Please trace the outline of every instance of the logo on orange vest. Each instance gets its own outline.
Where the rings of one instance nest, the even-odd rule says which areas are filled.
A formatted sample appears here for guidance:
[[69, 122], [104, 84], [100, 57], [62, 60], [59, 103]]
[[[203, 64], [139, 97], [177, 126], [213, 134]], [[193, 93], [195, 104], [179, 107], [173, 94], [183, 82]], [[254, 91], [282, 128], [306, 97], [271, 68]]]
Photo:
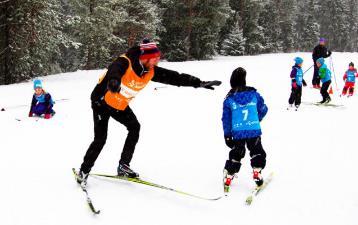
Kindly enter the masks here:
[[139, 89], [143, 89], [146, 85], [148, 83], [142, 82], [140, 82], [133, 80], [129, 82], [127, 86], [132, 88]]

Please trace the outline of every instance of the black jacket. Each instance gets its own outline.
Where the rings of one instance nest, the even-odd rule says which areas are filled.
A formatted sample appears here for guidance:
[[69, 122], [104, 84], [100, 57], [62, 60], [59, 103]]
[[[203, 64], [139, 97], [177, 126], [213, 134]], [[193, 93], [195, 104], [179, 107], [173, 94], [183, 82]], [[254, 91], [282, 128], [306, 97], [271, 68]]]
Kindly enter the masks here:
[[[108, 68], [108, 70], [103, 80], [98, 84], [96, 86], [92, 92], [91, 97], [92, 102], [98, 101], [104, 96], [108, 89], [108, 83], [115, 83], [119, 88], [121, 81], [122, 76], [123, 76], [128, 68], [129, 63], [126, 59], [122, 57], [118, 57]], [[173, 85], [180, 86], [191, 86], [196, 88], [200, 86], [201, 80], [198, 78], [184, 73], [180, 74], [177, 71], [169, 70], [155, 65], [154, 70], [154, 76], [152, 79], [152, 81]], [[144, 74], [149, 71], [143, 67], [139, 60], [139, 57], [141, 52], [139, 46], [129, 49], [125, 55], [130, 59], [133, 69], [138, 76], [142, 76]]]
[[314, 49], [312, 55], [312, 59], [313, 57], [314, 63], [317, 59], [322, 58], [326, 58], [330, 56], [332, 54], [330, 50], [329, 52], [326, 47], [322, 45], [317, 45]]

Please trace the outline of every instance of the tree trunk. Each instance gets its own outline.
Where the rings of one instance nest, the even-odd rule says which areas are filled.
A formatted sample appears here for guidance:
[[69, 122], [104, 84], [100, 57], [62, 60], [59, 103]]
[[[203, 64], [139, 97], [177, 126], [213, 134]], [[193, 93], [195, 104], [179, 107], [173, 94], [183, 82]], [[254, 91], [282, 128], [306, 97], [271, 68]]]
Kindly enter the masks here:
[[[94, 47], [92, 42], [95, 40], [92, 40], [88, 39], [87, 46], [86, 45], [87, 51], [87, 57], [85, 67], [86, 71], [87, 70], [93, 69], [94, 65], [93, 59], [94, 61], [93, 52], [93, 47]], [[93, 1], [89, 1], [89, 15], [87, 16], [92, 17], [93, 15], [94, 9], [94, 5]], [[90, 29], [92, 28], [87, 28]]]
[[4, 83], [7, 84], [11, 84], [12, 82], [12, 77], [10, 71], [9, 73], [10, 55], [10, 47], [9, 49], [10, 41], [9, 17], [9, 2], [7, 2], [3, 4], [5, 5], [3, 9], [4, 11], [3, 15], [5, 15], [5, 19], [4, 20], [5, 24], [4, 33], [4, 53], [3, 51], [4, 57]]
[[186, 49], [186, 60], [189, 60], [190, 58], [190, 53], [191, 39], [193, 16], [194, 15], [193, 10], [193, 0], [188, 0], [187, 2], [188, 8], [189, 6], [188, 22], [187, 31], [187, 35], [185, 39], [186, 45], [185, 43]]

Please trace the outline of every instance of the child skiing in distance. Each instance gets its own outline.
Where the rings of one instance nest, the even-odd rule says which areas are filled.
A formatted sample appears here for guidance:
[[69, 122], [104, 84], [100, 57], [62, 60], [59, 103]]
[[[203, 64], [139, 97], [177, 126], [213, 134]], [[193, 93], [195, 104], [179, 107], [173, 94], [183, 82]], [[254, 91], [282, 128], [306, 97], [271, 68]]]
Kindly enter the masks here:
[[328, 92], [329, 87], [331, 83], [331, 71], [330, 71], [325, 63], [325, 62], [324, 58], [319, 58], [316, 62], [316, 64], [319, 69], [319, 76], [322, 82], [322, 87], [320, 91], [321, 94], [323, 98], [324, 99], [320, 102], [318, 103], [322, 104], [324, 103], [328, 103], [332, 100], [331, 99]]
[[291, 85], [292, 89], [291, 90], [291, 94], [289, 100], [289, 107], [286, 109], [292, 108], [294, 103], [296, 112], [301, 103], [302, 89], [302, 85], [305, 86], [306, 84], [303, 78], [303, 71], [302, 69], [303, 59], [299, 57], [294, 58], [295, 64], [292, 68], [291, 75], [290, 73], [291, 81]]
[[33, 94], [29, 116], [29, 117], [36, 116], [40, 116], [44, 115], [45, 120], [46, 119], [50, 119], [55, 113], [56, 112], [52, 109], [53, 107], [53, 102], [52, 98], [50, 94], [44, 91], [42, 84], [43, 83], [39, 80], [37, 79], [33, 81], [35, 93]]
[[344, 97], [347, 93], [347, 91], [349, 92], [348, 97], [352, 96], [354, 92], [354, 89], [356, 77], [358, 77], [357, 69], [354, 68], [354, 63], [352, 62], [350, 63], [349, 64], [349, 68], [345, 73], [343, 77], [344, 82], [345, 80], [345, 85], [343, 89], [342, 94]]
[[223, 104], [223, 108], [222, 121], [226, 145], [231, 149], [229, 153], [229, 159], [226, 161], [224, 169], [224, 191], [228, 193], [231, 182], [234, 178], [235, 174], [239, 172], [241, 165], [241, 159], [244, 158], [246, 150], [245, 145], [250, 152], [251, 161], [251, 165], [253, 169], [253, 178], [256, 184], [260, 187], [263, 183], [263, 178], [261, 174], [262, 169], [264, 169], [266, 164], [266, 154], [261, 143], [261, 133], [260, 122], [264, 117], [268, 110], [267, 106], [264, 104], [264, 100], [255, 88], [246, 86], [246, 72], [244, 68], [239, 67], [232, 72], [230, 83], [232, 88], [227, 95]]

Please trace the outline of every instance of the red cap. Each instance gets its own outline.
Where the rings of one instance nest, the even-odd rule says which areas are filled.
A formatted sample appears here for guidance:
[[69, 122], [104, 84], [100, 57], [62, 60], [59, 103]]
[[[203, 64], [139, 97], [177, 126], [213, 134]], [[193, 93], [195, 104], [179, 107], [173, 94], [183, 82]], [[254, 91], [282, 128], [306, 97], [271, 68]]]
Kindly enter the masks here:
[[156, 44], [157, 43], [151, 42], [145, 43], [144, 40], [142, 44], [140, 44], [140, 48], [142, 52], [140, 56], [140, 59], [147, 59], [159, 57], [161, 56], [161, 53], [158, 48]]

